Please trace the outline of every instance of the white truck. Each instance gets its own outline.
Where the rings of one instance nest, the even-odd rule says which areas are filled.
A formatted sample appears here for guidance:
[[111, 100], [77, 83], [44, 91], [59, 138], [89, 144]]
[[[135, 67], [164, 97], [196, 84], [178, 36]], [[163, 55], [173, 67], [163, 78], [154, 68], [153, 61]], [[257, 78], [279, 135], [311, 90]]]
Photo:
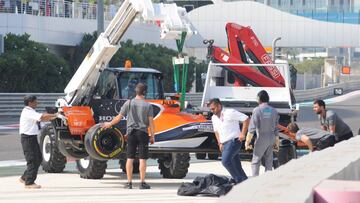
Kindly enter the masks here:
[[[271, 59], [250, 27], [244, 27], [231, 22], [226, 25], [226, 30], [228, 37], [228, 51], [213, 45], [214, 40], [205, 40], [204, 43], [208, 44], [208, 57], [211, 61], [208, 67], [201, 106], [202, 109], [206, 109], [208, 101], [213, 98], [219, 98], [222, 103], [225, 107], [233, 108], [250, 115], [255, 107], [258, 106], [257, 99], [258, 92], [262, 90], [266, 90], [270, 97], [270, 105], [276, 108], [280, 115], [279, 124], [285, 126], [292, 121], [296, 120], [298, 110], [293, 93], [294, 84], [296, 84], [296, 72], [295, 68], [287, 63], [287, 61], [277, 60], [275, 64]], [[295, 147], [297, 146], [285, 134], [281, 134], [281, 147], [278, 156], [278, 163], [283, 164], [296, 156]], [[198, 154], [197, 157], [204, 157], [204, 155]]]

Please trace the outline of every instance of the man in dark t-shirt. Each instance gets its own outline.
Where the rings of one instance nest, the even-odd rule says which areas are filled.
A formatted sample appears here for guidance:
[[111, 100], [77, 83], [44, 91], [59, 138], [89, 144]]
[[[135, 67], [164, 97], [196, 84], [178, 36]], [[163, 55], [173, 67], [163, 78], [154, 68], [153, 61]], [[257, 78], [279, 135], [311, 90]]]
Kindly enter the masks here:
[[334, 145], [335, 143], [335, 137], [328, 132], [320, 129], [314, 128], [310, 128], [306, 127], [299, 129], [298, 125], [295, 123], [291, 123], [287, 126], [288, 129], [291, 133], [295, 133], [295, 136], [296, 140], [301, 141], [307, 145], [310, 151], [318, 151]]
[[353, 137], [353, 134], [350, 128], [334, 111], [328, 110], [327, 110], [325, 106], [325, 102], [322, 100], [315, 100], [314, 102], [313, 109], [315, 113], [319, 115], [319, 118], [322, 129], [329, 132], [330, 134], [334, 135], [337, 143], [341, 141], [349, 139]]
[[127, 116], [127, 155], [126, 170], [128, 182], [124, 187], [128, 189], [132, 189], [132, 185], [133, 163], [135, 156], [137, 148], [138, 151], [140, 163], [139, 167], [141, 184], [140, 185], [140, 189], [150, 189], [150, 187], [145, 181], [146, 165], [146, 161], [149, 157], [148, 153], [148, 148], [149, 140], [152, 145], [154, 142], [154, 130], [153, 113], [153, 109], [151, 104], [145, 101], [145, 97], [147, 90], [147, 85], [140, 83], [138, 83], [135, 88], [136, 94], [135, 98], [127, 101], [122, 107], [119, 114], [110, 122], [104, 123], [102, 127], [108, 128], [118, 123], [122, 118]]

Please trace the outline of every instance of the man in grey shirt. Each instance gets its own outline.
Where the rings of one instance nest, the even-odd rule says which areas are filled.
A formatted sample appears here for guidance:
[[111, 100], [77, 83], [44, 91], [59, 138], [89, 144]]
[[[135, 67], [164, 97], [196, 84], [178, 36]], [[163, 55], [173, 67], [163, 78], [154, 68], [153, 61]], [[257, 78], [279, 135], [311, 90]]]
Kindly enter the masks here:
[[314, 151], [318, 151], [334, 145], [335, 143], [335, 137], [328, 132], [320, 129], [314, 128], [310, 128], [306, 127], [299, 129], [298, 125], [295, 123], [290, 123], [287, 127], [287, 128], [291, 133], [295, 133], [295, 136], [296, 140], [301, 141], [306, 144], [311, 152]]
[[136, 154], [136, 149], [138, 149], [140, 163], [139, 167], [141, 184], [140, 185], [140, 189], [150, 189], [150, 187], [145, 181], [146, 165], [146, 161], [149, 157], [148, 152], [148, 146], [149, 140], [152, 145], [154, 142], [154, 130], [153, 113], [153, 109], [151, 104], [145, 101], [145, 97], [147, 90], [147, 85], [140, 83], [138, 83], [135, 88], [136, 94], [135, 98], [127, 101], [122, 107], [119, 114], [111, 122], [107, 122], [103, 124], [103, 128], [108, 128], [118, 123], [122, 118], [127, 116], [127, 155], [126, 170], [128, 182], [124, 187], [128, 189], [132, 189], [133, 162]]
[[268, 104], [269, 100], [269, 95], [264, 89], [258, 93], [258, 100], [259, 106], [254, 109], [251, 118], [248, 133], [246, 138], [245, 147], [246, 150], [251, 149], [250, 144], [252, 138], [254, 133], [256, 132], [256, 137], [254, 145], [253, 156], [251, 164], [253, 176], [259, 176], [259, 170], [262, 158], [264, 158], [265, 162], [265, 171], [269, 171], [272, 170], [273, 164], [273, 149], [275, 145], [278, 149], [279, 143], [279, 137], [277, 128], [279, 116], [277, 110]]
[[347, 124], [334, 112], [330, 110], [327, 110], [325, 106], [325, 102], [322, 100], [315, 100], [313, 105], [313, 109], [315, 113], [319, 115], [320, 123], [322, 127], [323, 130], [331, 132], [329, 133], [333, 135], [334, 135], [337, 143], [344, 140], [350, 139], [353, 135], [352, 131], [351, 130]]

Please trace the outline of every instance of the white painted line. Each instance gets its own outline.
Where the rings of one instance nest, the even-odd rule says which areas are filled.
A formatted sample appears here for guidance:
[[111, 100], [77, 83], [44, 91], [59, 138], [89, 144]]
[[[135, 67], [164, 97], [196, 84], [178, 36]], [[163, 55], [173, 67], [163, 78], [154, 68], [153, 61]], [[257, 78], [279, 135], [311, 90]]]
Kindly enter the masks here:
[[19, 129], [19, 124], [10, 124], [8, 125], [0, 125], [0, 130], [4, 130], [15, 129]]
[[[360, 95], [360, 90], [356, 91], [354, 91], [343, 95], [328, 99], [326, 99], [323, 101], [327, 104], [330, 104], [342, 102], [348, 100], [352, 98]], [[307, 101], [309, 102], [305, 102], [299, 103], [299, 106], [311, 106], [313, 105], [313, 101]]]
[[23, 158], [23, 160], [12, 160], [4, 161], [0, 161], [0, 167], [4, 167], [17, 166], [25, 166], [26, 164], [26, 162]]

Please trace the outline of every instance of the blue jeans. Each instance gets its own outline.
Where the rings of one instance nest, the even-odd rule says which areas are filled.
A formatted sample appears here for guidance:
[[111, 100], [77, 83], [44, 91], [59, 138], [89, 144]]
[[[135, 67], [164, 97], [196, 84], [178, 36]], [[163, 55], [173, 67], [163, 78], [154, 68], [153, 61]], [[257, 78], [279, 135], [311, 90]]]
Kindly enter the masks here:
[[242, 168], [239, 154], [241, 146], [241, 142], [237, 139], [233, 140], [235, 139], [223, 143], [222, 159], [222, 163], [223, 165], [227, 170], [235, 181], [237, 183], [239, 183], [247, 179], [247, 176]]

